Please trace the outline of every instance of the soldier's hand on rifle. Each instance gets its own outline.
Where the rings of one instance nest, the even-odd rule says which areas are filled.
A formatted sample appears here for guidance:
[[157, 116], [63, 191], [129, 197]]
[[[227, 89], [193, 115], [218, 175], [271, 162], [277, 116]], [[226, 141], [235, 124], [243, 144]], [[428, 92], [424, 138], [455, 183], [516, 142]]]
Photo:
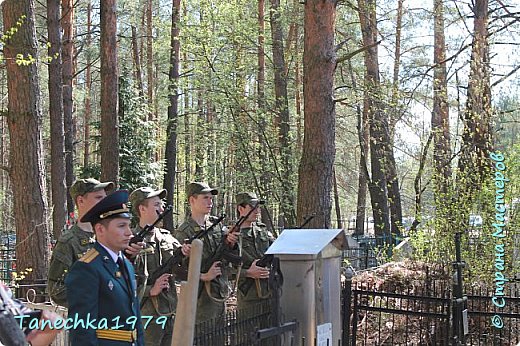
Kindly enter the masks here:
[[232, 248], [234, 247], [238, 240], [239, 234], [240, 234], [238, 231], [236, 232], [233, 231], [226, 234], [226, 236], [225, 241], [228, 246]]
[[208, 272], [206, 273], [201, 274], [201, 280], [204, 281], [210, 281], [214, 279], [218, 276], [222, 274], [222, 271], [220, 266], [221, 262], [219, 261], [215, 261], [217, 262], [214, 262]]
[[169, 290], [168, 289], [170, 288], [169, 281], [169, 280], [172, 275], [168, 273], [164, 273], [166, 274], [161, 275], [155, 282], [153, 286], [150, 290], [149, 292], [150, 296], [156, 296], [160, 294], [163, 289]]
[[189, 256], [191, 249], [191, 244], [183, 244], [181, 248], [181, 251], [184, 256], [189, 257]]
[[259, 259], [255, 259], [257, 260], [254, 260], [250, 268], [246, 270], [246, 277], [257, 279], [265, 279], [269, 278], [269, 270], [266, 268], [257, 266], [256, 263], [257, 263]]
[[126, 253], [128, 258], [133, 259], [135, 258], [140, 251], [144, 248], [145, 244], [144, 242], [137, 242], [139, 243], [134, 243], [129, 245], [125, 250]]

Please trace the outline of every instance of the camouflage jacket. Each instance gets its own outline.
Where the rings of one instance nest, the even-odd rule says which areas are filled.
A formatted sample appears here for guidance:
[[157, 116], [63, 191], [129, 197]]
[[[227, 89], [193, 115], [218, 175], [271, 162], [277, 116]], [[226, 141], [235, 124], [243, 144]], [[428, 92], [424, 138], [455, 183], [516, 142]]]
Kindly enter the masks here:
[[67, 273], [71, 266], [79, 259], [90, 249], [94, 246], [95, 240], [94, 233], [82, 230], [76, 223], [71, 228], [63, 233], [60, 237], [52, 252], [48, 275], [47, 290], [49, 295], [55, 303], [63, 306], [68, 307], [67, 301], [66, 288], [64, 282]]
[[269, 247], [274, 242], [274, 238], [272, 235], [266, 228], [265, 224], [258, 222], [252, 224], [252, 227], [245, 228], [241, 228], [241, 240], [242, 246], [241, 253], [243, 262], [238, 285], [239, 293], [238, 295], [239, 301], [244, 300], [256, 300], [265, 297], [268, 293], [268, 279], [263, 279], [259, 280], [261, 291], [259, 293], [254, 279], [246, 277], [246, 272], [251, 266], [254, 260], [261, 258]]
[[[150, 297], [149, 293], [154, 283], [152, 282], [147, 282], [148, 277], [166, 261], [172, 256], [177, 248], [182, 246], [171, 234], [168, 230], [154, 227], [154, 231], [146, 236], [144, 240], [145, 246], [137, 256], [134, 263], [134, 266], [137, 278], [137, 288], [138, 296], [141, 302], [141, 311], [142, 315], [158, 316], [165, 315], [174, 315], [176, 310], [177, 302], [177, 294], [175, 286], [175, 278], [172, 276], [169, 283], [171, 288], [167, 291], [162, 291], [158, 296]], [[133, 231], [135, 235], [142, 229], [138, 226]]]
[[[218, 255], [220, 250], [224, 246], [223, 228], [218, 224], [212, 231], [201, 239], [203, 242], [203, 249], [201, 265], [201, 273], [206, 273], [211, 267], [214, 262], [220, 259]], [[230, 295], [230, 290], [228, 276], [230, 273], [227, 268], [222, 267], [223, 274], [212, 280], [210, 284], [211, 293], [213, 297], [219, 299], [226, 298]], [[174, 236], [178, 239], [182, 241], [191, 237], [202, 230], [200, 226], [190, 217], [174, 232]], [[216, 217], [210, 217], [206, 222], [205, 227], [210, 227], [213, 221], [215, 221]], [[204, 289], [204, 285], [201, 284], [200, 290]], [[231, 250], [236, 253], [237, 253], [237, 250]]]

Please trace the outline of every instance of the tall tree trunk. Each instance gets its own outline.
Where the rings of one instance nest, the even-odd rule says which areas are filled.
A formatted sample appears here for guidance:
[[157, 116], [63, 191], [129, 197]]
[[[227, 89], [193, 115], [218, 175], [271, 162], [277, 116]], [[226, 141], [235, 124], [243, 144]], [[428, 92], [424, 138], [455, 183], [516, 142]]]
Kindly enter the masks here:
[[[171, 36], [170, 61], [169, 74], [169, 100], [168, 113], [167, 136], [165, 155], [166, 163], [163, 187], [168, 191], [167, 199], [167, 203], [173, 205], [173, 199], [175, 191], [176, 173], [177, 141], [178, 102], [179, 92], [178, 93], [179, 78], [180, 44], [179, 38], [180, 26], [180, 10], [181, 0], [172, 0]], [[164, 227], [169, 230], [173, 230], [173, 218], [170, 213], [164, 220]]]
[[[358, 138], [360, 145], [360, 155], [358, 179], [358, 187], [355, 230], [354, 235], [364, 235], [364, 229], [366, 210], [367, 190], [369, 177], [367, 161], [369, 146], [368, 112], [368, 98], [364, 96], [364, 105], [363, 110], [357, 102], [356, 105]], [[357, 82], [355, 77], [353, 68], [350, 60], [348, 60], [348, 69], [350, 72], [351, 81], [353, 90], [358, 90]]]
[[147, 38], [146, 42], [147, 64], [147, 91], [149, 111], [148, 116], [148, 121], [153, 121], [153, 100], [154, 82], [153, 59], [153, 5], [153, 0], [147, 0], [146, 5], [146, 30]]
[[70, 187], [73, 183], [74, 179], [74, 146], [73, 101], [73, 86], [74, 64], [74, 41], [73, 37], [74, 29], [74, 8], [73, 0], [62, 0], [62, 10], [61, 25], [63, 32], [63, 67], [62, 71], [63, 79], [63, 114], [65, 161], [65, 180], [67, 188], [67, 192], [66, 196], [67, 202], [67, 211], [70, 213], [74, 212], [75, 205], [69, 192]]
[[[184, 97], [184, 144], [185, 176], [185, 189], [191, 181], [192, 177], [192, 145], [191, 147], [192, 139], [192, 129], [190, 123], [190, 112], [188, 111], [190, 108], [190, 97]], [[187, 51], [183, 51], [183, 63], [185, 69], [189, 69], [188, 65], [188, 56], [186, 52]], [[188, 78], [186, 78], [184, 86], [186, 90], [190, 90], [190, 83]], [[186, 3], [184, 3], [183, 10], [183, 15], [186, 16], [187, 14], [187, 8]]]
[[38, 57], [34, 13], [34, 0], [8, 0], [2, 3], [4, 31], [17, 26], [17, 22], [25, 15], [24, 23], [19, 27], [17, 32], [4, 44], [3, 51], [6, 63], [8, 95], [8, 105], [7, 120], [9, 129], [10, 147], [10, 175], [14, 198], [13, 214], [15, 218], [17, 245], [16, 249], [17, 267], [19, 271], [32, 268], [27, 279], [44, 279], [47, 275], [50, 241], [46, 216], [47, 204], [42, 155], [40, 99], [37, 65], [35, 61], [26, 66], [16, 64], [17, 56], [22, 56], [26, 59]]
[[488, 21], [488, 0], [475, 0], [473, 9], [474, 15], [474, 28], [472, 48], [466, 106], [464, 113], [464, 128], [462, 138], [462, 155], [459, 161], [459, 168], [465, 180], [463, 189], [467, 191], [474, 191], [474, 187], [481, 185], [490, 166], [488, 157], [492, 147], [491, 136], [491, 98], [489, 70], [489, 50], [487, 25]]
[[[257, 84], [257, 91], [258, 107], [260, 111], [264, 111], [265, 107], [265, 22], [264, 18], [265, 14], [264, 7], [265, 9], [265, 0], [258, 0], [258, 46], [257, 59], [258, 63]], [[262, 115], [260, 119], [265, 119]]]
[[48, 38], [50, 45], [48, 49], [48, 54], [52, 59], [48, 65], [49, 76], [48, 80], [49, 96], [50, 129], [51, 133], [50, 141], [51, 147], [51, 163], [52, 227], [54, 239], [58, 239], [64, 227], [66, 219], [65, 161], [64, 158], [64, 133], [63, 110], [62, 83], [61, 46], [60, 23], [60, 0], [47, 0], [47, 18]]
[[295, 86], [294, 84], [295, 92], [295, 98], [296, 120], [296, 134], [297, 139], [296, 141], [297, 145], [296, 152], [300, 152], [302, 149], [302, 117], [301, 102], [302, 104], [300, 88], [301, 90], [301, 79], [299, 45], [299, 23], [295, 23], [295, 32], [294, 49], [295, 63], [294, 67], [295, 79]]
[[397, 173], [397, 169], [393, 150], [394, 142], [395, 126], [400, 116], [399, 93], [399, 71], [401, 56], [401, 37], [403, 9], [403, 0], [398, 0], [396, 27], [395, 49], [393, 73], [392, 92], [392, 103], [393, 111], [389, 120], [389, 137], [390, 141], [386, 144], [385, 156], [386, 168], [386, 175], [390, 212], [391, 234], [400, 234], [400, 230], [402, 225], [402, 211], [401, 198]]
[[340, 200], [339, 196], [338, 187], [336, 175], [335, 168], [333, 168], [333, 175], [334, 199], [334, 203], [335, 207], [337, 224], [337, 228], [340, 229], [342, 228], [342, 224], [341, 211]]
[[[265, 14], [265, 0], [258, 0], [258, 43], [257, 62], [258, 66], [257, 81], [257, 92], [258, 118], [259, 126], [263, 129], [267, 128], [267, 123], [265, 114], [266, 110], [265, 93]], [[268, 160], [268, 155], [265, 143], [265, 139], [262, 132], [258, 131], [258, 142], [261, 143], [259, 150], [258, 149], [259, 154], [258, 158], [260, 162], [264, 162]], [[268, 191], [272, 180], [270, 172], [266, 171], [262, 171], [260, 174], [260, 184], [264, 191]], [[270, 220], [268, 208], [273, 206], [267, 206], [261, 209], [261, 218], [263, 222], [265, 222], [270, 229], [274, 228]]]
[[137, 81], [139, 94], [142, 98], [144, 95], [144, 91], [142, 75], [141, 66], [140, 56], [139, 51], [137, 39], [137, 32], [136, 27], [132, 25], [131, 30], [132, 40], [131, 38], [132, 46], [132, 51], [134, 67], [134, 76]]
[[451, 174], [450, 164], [451, 156], [448, 99], [447, 88], [446, 53], [444, 26], [444, 6], [442, 0], [434, 0], [434, 74], [433, 87], [434, 91], [433, 100], [433, 109], [431, 123], [433, 133], [434, 147], [433, 153], [434, 167], [435, 190], [434, 192], [439, 203], [444, 204], [443, 197], [448, 191], [448, 185]]
[[112, 181], [117, 184], [119, 176], [119, 142], [118, 119], [118, 71], [117, 48], [117, 17], [116, 12], [117, 0], [105, 0], [100, 2], [100, 9], [101, 15], [100, 19], [101, 33], [101, 122], [101, 141], [100, 145], [101, 157], [101, 179], [104, 181]]
[[386, 177], [388, 193], [388, 198], [390, 210], [391, 233], [399, 236], [402, 223], [402, 208], [400, 191], [396, 165], [393, 149], [393, 140], [390, 142], [384, 143], [385, 147], [385, 157], [384, 159], [387, 164], [386, 167]]
[[337, 1], [327, 0], [306, 0], [304, 14], [304, 55], [303, 59], [304, 67], [304, 132], [303, 151], [299, 169], [299, 178], [297, 212], [298, 223], [302, 222], [307, 215], [316, 213], [316, 217], [308, 224], [307, 228], [330, 228], [332, 180], [332, 174], [335, 155], [335, 106], [333, 98], [333, 91], [334, 73], [336, 62], [334, 42], [334, 32], [336, 5]]
[[274, 75], [276, 118], [276, 122], [278, 133], [278, 141], [282, 163], [282, 179], [281, 183], [282, 195], [282, 208], [286, 222], [290, 225], [295, 225], [294, 198], [292, 194], [293, 189], [291, 175], [291, 159], [292, 146], [290, 142], [289, 135], [290, 126], [287, 86], [287, 76], [285, 73], [286, 68], [283, 44], [283, 34], [280, 10], [280, 0], [271, 0], [270, 18], [271, 28]]
[[[198, 181], [204, 180], [205, 174], [205, 163], [206, 141], [197, 141], [195, 144], [195, 168], [194, 179]], [[206, 124], [204, 107], [203, 94], [202, 90], [197, 91], [197, 115], [195, 133], [195, 138], [201, 138], [204, 136]]]
[[373, 213], [375, 235], [381, 237], [387, 237], [390, 233], [390, 225], [389, 206], [385, 168], [385, 156], [386, 146], [389, 142], [389, 137], [388, 122], [386, 114], [382, 109], [378, 60], [376, 14], [376, 6], [374, 0], [358, 0], [360, 22], [363, 39], [363, 44], [367, 48], [365, 52], [365, 87], [364, 85], [365, 99], [364, 105], [368, 111], [368, 118], [370, 138], [370, 148], [372, 179], [369, 183], [369, 188]]
[[83, 143], [84, 147], [83, 166], [84, 169], [89, 166], [90, 156], [90, 121], [92, 113], [91, 106], [91, 67], [92, 61], [91, 56], [88, 52], [91, 45], [92, 12], [92, 5], [90, 0], [89, 1], [87, 7], [87, 22], [86, 45], [87, 54], [86, 55], [85, 87], [84, 112], [84, 119], [83, 123], [84, 129]]

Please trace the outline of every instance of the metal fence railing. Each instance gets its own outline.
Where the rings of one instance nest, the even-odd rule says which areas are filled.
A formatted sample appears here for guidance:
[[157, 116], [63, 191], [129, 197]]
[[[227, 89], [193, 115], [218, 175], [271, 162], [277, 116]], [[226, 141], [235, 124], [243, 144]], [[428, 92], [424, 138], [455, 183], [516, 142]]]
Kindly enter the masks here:
[[201, 322], [195, 325], [195, 336], [194, 345], [200, 346], [227, 345], [242, 346], [251, 345], [273, 345], [273, 340], [270, 338], [260, 341], [257, 338], [257, 331], [266, 328], [271, 327], [273, 322], [272, 315], [272, 300], [268, 300], [245, 310], [236, 310], [226, 312], [224, 317]]
[[[453, 334], [451, 325], [453, 304], [451, 284], [444, 280], [429, 282], [427, 286], [424, 282], [403, 287], [387, 285], [379, 286], [375, 283], [368, 284], [361, 282], [353, 284], [347, 280], [343, 289], [343, 345], [451, 345]], [[489, 288], [476, 287], [466, 287], [468, 318], [468, 333], [465, 338], [465, 345], [487, 345], [502, 346], [517, 345], [520, 341], [520, 288], [513, 285], [505, 293], [506, 306], [499, 310], [492, 302], [493, 290]], [[492, 325], [491, 318], [499, 314], [503, 322], [502, 328], [496, 328]]]
[[14, 246], [13, 247], [1, 246], [0, 249], [0, 278], [3, 282], [8, 283], [13, 279], [12, 274], [16, 269], [16, 258]]

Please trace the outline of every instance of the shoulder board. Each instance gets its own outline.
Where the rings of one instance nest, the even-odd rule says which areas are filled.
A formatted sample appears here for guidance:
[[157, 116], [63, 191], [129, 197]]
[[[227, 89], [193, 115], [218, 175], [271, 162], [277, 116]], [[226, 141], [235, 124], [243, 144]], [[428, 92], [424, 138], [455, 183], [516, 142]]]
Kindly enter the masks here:
[[79, 260], [80, 262], [89, 263], [96, 258], [99, 254], [99, 252], [94, 248], [92, 248], [83, 255]]

